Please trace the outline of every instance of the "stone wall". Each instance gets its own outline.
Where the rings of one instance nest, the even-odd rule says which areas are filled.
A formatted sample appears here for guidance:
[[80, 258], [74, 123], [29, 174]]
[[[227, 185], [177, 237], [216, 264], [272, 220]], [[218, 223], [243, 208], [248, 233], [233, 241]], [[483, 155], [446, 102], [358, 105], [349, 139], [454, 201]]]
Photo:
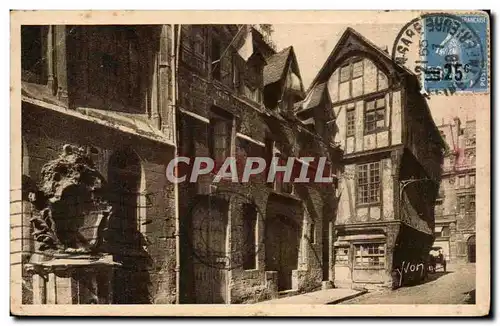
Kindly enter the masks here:
[[[275, 275], [265, 266], [265, 221], [273, 216], [266, 214], [270, 195], [274, 192], [264, 179], [268, 175], [264, 173], [251, 179], [251, 182], [233, 184], [222, 181], [211, 188], [210, 183], [213, 176], [201, 177], [196, 185], [183, 183], [179, 187], [179, 205], [183, 228], [180, 234], [189, 234], [189, 210], [196, 197], [209, 194], [211, 190], [216, 192], [239, 194], [230, 200], [230, 230], [228, 248], [233, 266], [226, 271], [229, 282], [229, 299], [231, 303], [251, 303], [276, 297]], [[255, 108], [241, 100], [239, 96], [219, 86], [219, 92], [207, 92], [203, 98], [193, 99], [199, 93], [203, 93], [206, 88], [215, 87], [189, 71], [180, 69], [181, 94], [179, 98], [185, 98], [186, 102], [181, 102], [181, 107], [192, 114], [182, 113], [180, 117], [180, 154], [192, 157], [208, 156], [209, 121], [211, 109], [215, 104], [233, 115], [235, 124], [231, 142], [234, 155], [243, 161], [247, 157], [264, 157], [269, 149], [266, 145], [266, 138], [270, 137], [283, 143], [290, 156], [300, 156], [301, 145], [298, 141], [298, 132], [293, 124], [266, 117]], [[322, 245], [322, 230], [324, 214], [322, 196], [332, 190], [307, 184], [296, 186], [294, 195], [276, 195], [297, 201], [300, 208], [301, 233], [297, 272], [295, 274], [296, 290], [303, 292], [320, 288], [322, 279]], [[258, 247], [256, 269], [244, 270], [240, 263], [242, 241], [246, 235], [242, 233], [242, 215], [241, 204], [234, 198], [242, 195], [247, 197], [257, 205], [259, 211], [257, 243]], [[194, 260], [190, 255], [189, 245], [185, 245], [181, 253], [181, 294], [183, 302], [192, 302], [194, 294], [192, 265]], [[314, 243], [309, 242], [309, 227], [315, 226]], [[195, 79], [199, 81], [188, 87], [185, 81]], [[320, 149], [315, 149], [316, 154], [321, 157]], [[193, 101], [197, 103], [196, 107], [192, 106]], [[249, 136], [252, 140], [244, 139]]]
[[[35, 183], [39, 181], [40, 172], [44, 164], [56, 158], [65, 144], [80, 146], [92, 146], [98, 150], [93, 159], [98, 170], [107, 180], [109, 159], [114, 152], [121, 149], [127, 148], [136, 153], [140, 160], [142, 169], [140, 193], [138, 204], [139, 216], [138, 229], [144, 238], [147, 264], [136, 272], [146, 276], [149, 282], [146, 301], [157, 303], [174, 303], [176, 294], [176, 281], [175, 267], [176, 263], [175, 214], [175, 202], [173, 185], [168, 182], [165, 175], [166, 165], [173, 156], [173, 147], [148, 140], [137, 136], [129, 135], [119, 131], [58, 113], [50, 112], [41, 108], [23, 104], [22, 138], [25, 143], [27, 155], [23, 156], [29, 169], [24, 171]], [[26, 212], [23, 222], [26, 230], [30, 213]], [[137, 287], [146, 286], [146, 284], [138, 284]], [[121, 286], [134, 286], [129, 283]]]

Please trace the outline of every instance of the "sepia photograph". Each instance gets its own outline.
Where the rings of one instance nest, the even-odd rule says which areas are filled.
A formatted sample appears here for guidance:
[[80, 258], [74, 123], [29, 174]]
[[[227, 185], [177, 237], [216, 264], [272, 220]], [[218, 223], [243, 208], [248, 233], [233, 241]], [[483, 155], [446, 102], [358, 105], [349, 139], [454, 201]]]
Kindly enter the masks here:
[[292, 316], [296, 315], [347, 316], [389, 315], [480, 316], [490, 312], [490, 13], [486, 11], [385, 11], [229, 12], [11, 11], [11, 215], [10, 219], [11, 315], [171, 315]]

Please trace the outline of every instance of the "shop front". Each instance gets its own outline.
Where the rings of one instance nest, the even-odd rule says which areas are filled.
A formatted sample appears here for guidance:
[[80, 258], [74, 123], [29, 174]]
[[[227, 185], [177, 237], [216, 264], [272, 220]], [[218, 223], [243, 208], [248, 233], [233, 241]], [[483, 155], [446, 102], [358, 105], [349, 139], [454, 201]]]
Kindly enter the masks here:
[[335, 248], [335, 286], [343, 288], [372, 287], [383, 286], [389, 279], [390, 273], [388, 269], [392, 265], [387, 254], [388, 247], [386, 234], [385, 233], [362, 233], [338, 235], [334, 244]]

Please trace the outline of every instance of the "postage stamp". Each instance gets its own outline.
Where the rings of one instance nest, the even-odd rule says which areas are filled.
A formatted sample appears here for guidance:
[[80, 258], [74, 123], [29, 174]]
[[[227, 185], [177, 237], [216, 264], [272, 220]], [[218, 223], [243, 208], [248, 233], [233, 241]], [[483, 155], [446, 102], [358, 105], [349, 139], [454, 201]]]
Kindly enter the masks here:
[[393, 11], [213, 12], [11, 11], [11, 235], [11, 313], [16, 315], [219, 316], [482, 316], [490, 313], [490, 82], [490, 21], [487, 11]]
[[[411, 21], [403, 27], [395, 41], [392, 55], [396, 62], [406, 65], [414, 65], [414, 72], [419, 75], [422, 88], [428, 93], [469, 93], [489, 91], [488, 53], [489, 45], [488, 37], [489, 17], [486, 13], [462, 14], [441, 13], [427, 13]], [[417, 53], [414, 62], [407, 62], [406, 51]]]

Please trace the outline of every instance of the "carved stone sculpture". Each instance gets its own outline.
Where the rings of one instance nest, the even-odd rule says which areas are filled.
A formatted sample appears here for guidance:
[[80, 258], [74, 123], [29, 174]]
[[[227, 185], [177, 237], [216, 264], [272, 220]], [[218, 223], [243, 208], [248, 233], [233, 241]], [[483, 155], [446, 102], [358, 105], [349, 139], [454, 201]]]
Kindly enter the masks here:
[[100, 251], [103, 241], [103, 235], [112, 211], [111, 206], [106, 199], [106, 183], [104, 178], [95, 167], [91, 157], [93, 149], [64, 145], [63, 150], [59, 157], [49, 162], [43, 166], [37, 188], [30, 191], [28, 199], [34, 206], [36, 216], [31, 219], [34, 239], [39, 244], [38, 251], [51, 251], [55, 253], [92, 253]]

